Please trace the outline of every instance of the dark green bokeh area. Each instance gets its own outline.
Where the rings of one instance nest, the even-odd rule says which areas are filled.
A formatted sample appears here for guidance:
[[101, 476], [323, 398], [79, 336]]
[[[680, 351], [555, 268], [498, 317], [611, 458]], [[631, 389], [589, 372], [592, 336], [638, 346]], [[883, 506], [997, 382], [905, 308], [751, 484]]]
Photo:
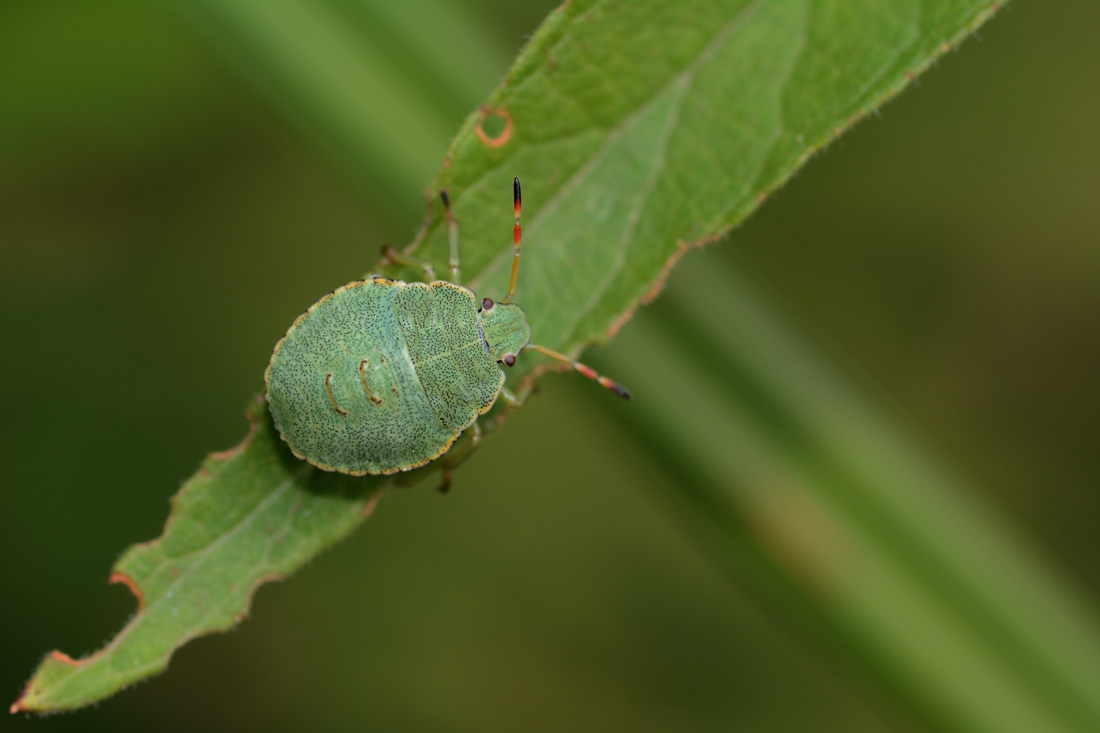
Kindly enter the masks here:
[[[0, 304], [5, 336], [0, 372], [4, 593], [0, 672], [10, 704], [43, 653], [55, 648], [75, 656], [92, 652], [120, 628], [135, 604], [125, 588], [105, 585], [110, 566], [127, 545], [159, 535], [171, 495], [207, 452], [233, 446], [245, 432], [244, 407], [259, 389], [270, 350], [294, 318], [321, 295], [370, 269], [382, 243], [405, 244], [421, 225], [423, 187], [439, 164], [450, 135], [502, 76], [517, 48], [553, 5], [497, 2], [327, 6], [349, 32], [363, 37], [383, 70], [364, 103], [377, 106], [378, 147], [357, 158], [311, 134], [307, 117], [273, 104], [256, 74], [195, 13], [171, 5], [22, 3], [0, 7]], [[178, 652], [168, 672], [90, 710], [46, 719], [8, 718], [11, 729], [462, 730], [803, 730], [906, 731], [917, 727], [875, 681], [776, 607], [754, 586], [719, 569], [662, 497], [678, 480], [626, 429], [633, 408], [574, 376], [550, 375], [537, 395], [457, 473], [454, 492], [444, 498], [427, 487], [390, 492], [360, 531], [290, 580], [258, 591], [250, 618], [231, 634], [201, 639]], [[875, 404], [921, 452], [948, 467], [1055, 580], [1075, 588], [1088, 615], [1096, 608], [1100, 409], [1100, 94], [1095, 93], [1100, 7], [1063, 0], [1014, 3], [906, 93], [828, 148], [729, 240], [689, 256], [664, 297], [635, 317], [659, 323], [692, 295], [694, 271], [733, 269], [857, 392]], [[641, 373], [656, 359], [645, 351], [635, 322], [594, 361]], [[416, 14], [420, 47], [401, 35], [402, 12]], [[501, 236], [508, 237], [508, 191], [503, 191]]]

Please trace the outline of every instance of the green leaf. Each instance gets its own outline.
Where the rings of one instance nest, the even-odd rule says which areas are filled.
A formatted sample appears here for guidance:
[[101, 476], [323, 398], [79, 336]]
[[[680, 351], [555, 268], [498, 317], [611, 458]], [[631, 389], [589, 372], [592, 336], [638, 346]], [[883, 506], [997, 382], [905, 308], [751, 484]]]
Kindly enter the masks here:
[[[566, 3], [544, 23], [482, 110], [468, 117], [432, 187], [449, 189], [462, 227], [464, 280], [482, 296], [506, 293], [512, 254], [507, 222], [509, 181], [516, 174], [524, 181], [524, 261], [517, 298], [528, 314], [535, 341], [572, 355], [613, 335], [640, 303], [657, 295], [668, 272], [687, 248], [716, 240], [742, 221], [816, 151], [893, 95], [937, 57], [992, 14], [995, 4], [979, 2], [802, 1], [589, 2]], [[446, 237], [438, 218], [414, 249], [442, 267], [446, 260]], [[504, 115], [510, 122], [506, 144], [487, 145], [476, 132], [484, 119]], [[530, 359], [515, 368], [521, 373], [531, 369]]]
[[[527, 311], [537, 342], [573, 354], [614, 334], [641, 303], [658, 293], [670, 269], [688, 248], [714, 240], [739, 223], [818, 149], [883, 102], [994, 12], [989, 2], [865, 0], [622, 2], [586, 1], [566, 3], [544, 23], [483, 109], [467, 118], [431, 189], [449, 188], [462, 229], [463, 282], [489, 296], [504, 295], [512, 258], [510, 230], [510, 178], [521, 175], [525, 190], [524, 266], [517, 299]], [[163, 537], [130, 549], [117, 564], [114, 576], [139, 594], [139, 612], [102, 651], [77, 662], [56, 651], [48, 655], [11, 711], [48, 711], [80, 708], [165, 668], [174, 649], [198, 635], [229, 628], [245, 614], [255, 586], [286, 574], [352, 530], [373, 507], [386, 481], [325, 475], [292, 458], [274, 434], [264, 405], [251, 407], [252, 432], [239, 449], [211, 457], [178, 494]], [[380, 134], [372, 105], [352, 103], [348, 73], [367, 78], [365, 52], [316, 5], [195, 3], [215, 33], [251, 39], [237, 53], [250, 54], [249, 69], [289, 109], [308, 99], [304, 123], [320, 137], [371, 150], [396, 166], [389, 149], [366, 139]], [[446, 237], [436, 203], [433, 216], [411, 247], [446, 272]], [[531, 376], [539, 359], [527, 353], [509, 377]]]
[[125, 583], [138, 598], [138, 612], [108, 645], [86, 659], [75, 660], [57, 650], [47, 655], [12, 711], [52, 711], [76, 708], [107, 697], [123, 687], [163, 670], [174, 650], [196, 636], [229, 629], [246, 615], [252, 594], [261, 583], [284, 578], [323, 549], [345, 536], [370, 514], [381, 495], [382, 481], [373, 477], [356, 480], [342, 475], [322, 472], [295, 458], [273, 431], [265, 403], [257, 399], [247, 412], [252, 429], [241, 445], [229, 451], [212, 454], [173, 499], [170, 519], [161, 538], [131, 547], [114, 566], [110, 581]]

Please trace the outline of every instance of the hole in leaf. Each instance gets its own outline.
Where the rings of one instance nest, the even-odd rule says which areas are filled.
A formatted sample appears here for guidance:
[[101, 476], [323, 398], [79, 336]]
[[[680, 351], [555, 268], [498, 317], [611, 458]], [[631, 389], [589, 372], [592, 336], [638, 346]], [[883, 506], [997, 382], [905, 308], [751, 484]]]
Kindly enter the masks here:
[[506, 110], [498, 108], [494, 109], [482, 108], [480, 121], [476, 130], [478, 136], [482, 142], [491, 147], [501, 147], [508, 142], [512, 134], [513, 124], [511, 117]]

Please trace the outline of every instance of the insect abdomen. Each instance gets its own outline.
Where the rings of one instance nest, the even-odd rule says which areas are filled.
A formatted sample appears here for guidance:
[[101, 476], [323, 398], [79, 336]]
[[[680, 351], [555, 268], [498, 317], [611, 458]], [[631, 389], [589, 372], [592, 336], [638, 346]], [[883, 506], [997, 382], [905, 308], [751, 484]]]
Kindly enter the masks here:
[[349, 473], [390, 473], [424, 464], [447, 450], [457, 434], [439, 424], [409, 358], [407, 345], [393, 308], [395, 299], [407, 286], [403, 283], [380, 279], [349, 284], [314, 305], [291, 329], [276, 350], [268, 370], [268, 400], [278, 429], [296, 454], [321, 468]]

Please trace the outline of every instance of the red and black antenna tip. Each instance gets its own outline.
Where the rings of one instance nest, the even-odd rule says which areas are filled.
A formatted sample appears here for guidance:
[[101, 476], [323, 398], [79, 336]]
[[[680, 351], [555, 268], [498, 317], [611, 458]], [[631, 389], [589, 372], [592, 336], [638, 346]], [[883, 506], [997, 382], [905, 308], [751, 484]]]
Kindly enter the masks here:
[[518, 176], [514, 180], [514, 212], [515, 216], [514, 235], [514, 244], [519, 247], [522, 237], [522, 232], [520, 223], [520, 219], [522, 206], [522, 198], [520, 182]]
[[520, 250], [522, 238], [522, 230], [520, 221], [522, 205], [521, 187], [519, 178], [515, 176], [513, 184], [514, 210], [515, 219], [514, 228], [514, 254], [512, 271], [509, 290], [502, 303], [510, 303], [516, 291], [520, 259]]
[[621, 385], [606, 378], [602, 378], [604, 379], [598, 380], [601, 385], [610, 390], [622, 398], [629, 400], [632, 398], [630, 392]]

